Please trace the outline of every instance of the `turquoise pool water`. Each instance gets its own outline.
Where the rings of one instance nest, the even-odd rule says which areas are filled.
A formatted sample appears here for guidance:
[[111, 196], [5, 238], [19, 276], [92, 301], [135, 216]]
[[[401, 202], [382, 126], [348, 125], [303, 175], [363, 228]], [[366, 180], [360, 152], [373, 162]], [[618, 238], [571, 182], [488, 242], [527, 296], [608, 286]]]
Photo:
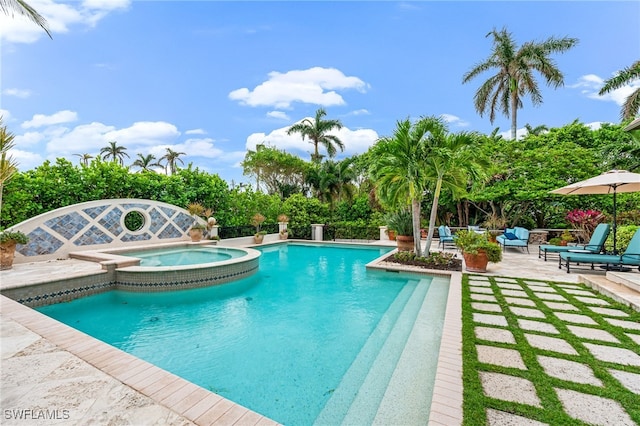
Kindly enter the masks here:
[[[359, 249], [310, 245], [287, 244], [262, 248], [260, 271], [251, 277], [232, 283], [203, 289], [147, 294], [114, 291], [61, 304], [42, 307], [39, 311], [286, 425], [309, 425], [321, 419], [342, 419], [350, 401], [329, 401], [334, 394], [354, 398], [364, 379], [351, 379], [365, 374], [391, 330], [396, 319], [408, 303], [407, 289], [420, 283], [428, 288], [430, 281], [412, 276], [365, 270], [365, 264], [388, 251], [388, 247]], [[394, 341], [399, 356], [408, 335], [407, 331]]]
[[223, 247], [186, 247], [184, 248], [169, 248], [140, 251], [125, 252], [121, 255], [135, 257], [141, 259], [140, 266], [180, 266], [200, 264], [223, 261], [246, 256], [246, 252], [241, 250]]

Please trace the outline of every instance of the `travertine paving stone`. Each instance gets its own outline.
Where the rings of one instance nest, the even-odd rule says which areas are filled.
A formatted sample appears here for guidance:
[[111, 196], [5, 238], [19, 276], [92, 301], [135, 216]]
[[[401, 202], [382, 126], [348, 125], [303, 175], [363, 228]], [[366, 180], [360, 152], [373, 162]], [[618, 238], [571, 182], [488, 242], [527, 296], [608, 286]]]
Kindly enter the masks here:
[[610, 318], [606, 318], [604, 319], [612, 325], [624, 328], [630, 330], [640, 330], [640, 322], [637, 322], [621, 320]]
[[500, 305], [492, 303], [483, 303], [473, 302], [471, 305], [474, 310], [482, 311], [497, 312], [502, 312]]
[[505, 317], [500, 315], [473, 313], [473, 318], [474, 322], [479, 323], [493, 325], [504, 326], [508, 325]]
[[494, 398], [506, 401], [516, 402], [534, 406], [541, 407], [540, 399], [538, 397], [534, 386], [529, 380], [499, 373], [487, 372], [479, 372], [480, 378], [485, 395]]
[[626, 312], [616, 309], [597, 307], [589, 307], [589, 309], [593, 311], [602, 315], [608, 316], [621, 317], [627, 317], [629, 316]]
[[470, 281], [469, 284], [470, 286], [485, 287], [490, 287], [491, 285], [492, 284], [488, 281]]
[[633, 340], [640, 345], [640, 334], [628, 333], [624, 333]]
[[548, 307], [553, 310], [561, 310], [578, 311], [579, 309], [573, 305], [568, 303], [557, 302], [547, 301], [543, 301], [544, 304]]
[[558, 358], [543, 356], [536, 357], [546, 373], [550, 376], [563, 380], [602, 387], [603, 385], [599, 379], [595, 377], [593, 370], [589, 366], [576, 362]]
[[593, 325], [598, 325], [594, 320], [587, 316], [578, 314], [558, 312], [554, 312], [555, 316], [562, 320], [566, 322], [570, 322], [575, 323]]
[[565, 289], [566, 292], [573, 295], [586, 296], [593, 297], [594, 295], [594, 293], [586, 290], [578, 289]]
[[487, 276], [481, 275], [472, 275], [471, 277], [470, 275], [470, 280], [479, 281], [489, 281], [489, 279]]
[[497, 328], [477, 326], [474, 329], [475, 334], [478, 339], [486, 340], [495, 342], [506, 343], [510, 343], [514, 344], [516, 343], [515, 339], [513, 335], [509, 330]]
[[551, 324], [543, 322], [523, 319], [517, 319], [520, 328], [526, 330], [543, 332], [551, 334], [559, 334], [559, 331]]
[[557, 294], [546, 293], [538, 292], [534, 292], [535, 295], [539, 298], [543, 300], [560, 301], [567, 301], [567, 299], [561, 295]]
[[497, 282], [496, 284], [499, 288], [503, 289], [522, 290], [522, 286], [521, 286], [517, 284], [507, 283]]
[[528, 287], [535, 293], [539, 292], [544, 293], [557, 293], [557, 291], [551, 287], [547, 286], [546, 287], [544, 286], [532, 285]]
[[525, 337], [530, 345], [533, 347], [540, 349], [557, 352], [572, 355], [578, 355], [578, 353], [569, 343], [562, 339], [553, 337], [540, 335], [530, 334], [525, 334]]
[[528, 294], [524, 291], [505, 289], [507, 290], [501, 290], [502, 294], [505, 296], [519, 297], [526, 298], [528, 297]]
[[626, 365], [640, 366], [640, 356], [628, 349], [589, 343], [584, 343], [584, 345], [591, 353], [594, 357], [602, 361]]
[[609, 373], [613, 375], [620, 383], [632, 392], [636, 394], [640, 395], [640, 374], [611, 369], [608, 369]]
[[586, 304], [595, 305], [610, 306], [610, 303], [603, 299], [592, 297], [576, 296], [575, 299]]
[[491, 294], [493, 294], [493, 290], [490, 288], [484, 287], [470, 286], [469, 288], [471, 293]]
[[513, 283], [517, 283], [517, 280], [513, 278], [500, 277], [496, 277], [495, 280], [497, 282]]
[[487, 409], [487, 424], [490, 426], [548, 426], [548, 424], [537, 421], [513, 414], [497, 410], [491, 409]]
[[561, 283], [563, 284], [559, 284], [558, 287], [565, 288], [573, 289], [578, 288], [584, 288], [580, 285], [582, 284], [572, 283]]
[[539, 286], [544, 286], [548, 287], [550, 286], [547, 282], [537, 281], [525, 280], [524, 283], [530, 286], [534, 286], [532, 285]]
[[635, 424], [621, 405], [616, 401], [601, 397], [565, 389], [556, 389], [555, 390], [566, 412], [572, 417], [589, 424], [600, 425], [631, 426]]
[[567, 327], [572, 333], [581, 338], [595, 340], [597, 340], [614, 343], [620, 343], [620, 341], [614, 336], [605, 330], [594, 328], [577, 326], [573, 325], [567, 325]]
[[481, 345], [476, 345], [478, 356], [478, 360], [483, 363], [497, 365], [505, 367], [514, 368], [523, 370], [527, 369], [521, 356], [517, 350]]
[[545, 314], [541, 311], [536, 309], [525, 308], [519, 307], [511, 307], [509, 308], [515, 315], [524, 317], [541, 318], [545, 318]]
[[518, 305], [536, 307], [535, 302], [529, 299], [521, 298], [509, 297], [505, 297], [506, 302], [511, 305]]
[[495, 296], [486, 294], [480, 294], [470, 293], [470, 298], [475, 301], [481, 301], [496, 302], [497, 304], [497, 300]]

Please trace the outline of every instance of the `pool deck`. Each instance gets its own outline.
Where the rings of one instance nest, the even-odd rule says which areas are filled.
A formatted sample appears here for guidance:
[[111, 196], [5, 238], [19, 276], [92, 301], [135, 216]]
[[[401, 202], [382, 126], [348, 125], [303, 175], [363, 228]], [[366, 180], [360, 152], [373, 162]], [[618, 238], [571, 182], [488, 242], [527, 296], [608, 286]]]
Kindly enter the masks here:
[[[41, 314], [4, 296], [0, 296], [1, 379], [0, 400], [4, 424], [126, 424], [273, 425], [277, 423], [263, 416]], [[453, 273], [451, 282], [429, 422], [434, 425], [453, 425], [462, 423], [462, 331], [461, 273]], [[640, 293], [631, 288], [640, 288], [640, 272], [618, 274], [602, 271], [577, 270], [569, 274], [559, 269], [555, 260], [545, 262], [537, 258], [537, 246], [532, 246], [530, 255], [516, 249], [507, 249], [502, 262], [489, 265], [488, 275], [576, 283], [581, 282], [640, 311]], [[0, 290], [59, 278], [100, 273], [101, 267], [96, 264], [77, 259], [14, 265], [12, 270], [0, 272]], [[436, 240], [432, 248], [437, 251]]]

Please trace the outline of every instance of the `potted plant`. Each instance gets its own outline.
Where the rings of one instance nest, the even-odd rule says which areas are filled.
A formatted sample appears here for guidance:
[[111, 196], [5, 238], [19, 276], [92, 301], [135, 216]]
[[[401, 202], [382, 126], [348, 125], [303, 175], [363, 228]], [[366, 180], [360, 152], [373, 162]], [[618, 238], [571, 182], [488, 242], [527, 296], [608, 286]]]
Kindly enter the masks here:
[[264, 236], [266, 233], [265, 231], [261, 231], [261, 224], [267, 219], [262, 214], [256, 213], [251, 219], [251, 224], [256, 227], [256, 232], [254, 235], [254, 244], [260, 244], [263, 242]]
[[456, 233], [455, 240], [456, 246], [462, 250], [466, 270], [472, 272], [486, 272], [488, 262], [496, 263], [502, 261], [502, 251], [499, 244], [495, 243], [489, 241], [486, 235], [472, 231], [463, 230]]
[[568, 229], [565, 229], [562, 233], [560, 237], [561, 240], [560, 243], [561, 246], [567, 246], [569, 242], [575, 241], [573, 236]]
[[414, 247], [414, 240], [412, 216], [411, 212], [407, 209], [403, 209], [387, 215], [386, 220], [388, 228], [396, 232], [396, 238], [397, 246], [399, 251], [412, 251]]
[[23, 232], [17, 231], [6, 230], [1, 232], [0, 233], [0, 270], [7, 270], [12, 268], [17, 244], [25, 244], [30, 240]]
[[191, 203], [187, 206], [187, 210], [195, 220], [189, 230], [189, 234], [191, 238], [192, 242], [199, 242], [203, 237], [205, 229], [207, 229], [207, 226], [199, 222], [199, 218], [205, 211], [204, 207], [199, 203], [195, 202]]
[[488, 238], [490, 242], [497, 242], [496, 237], [501, 234], [503, 229], [507, 226], [507, 220], [495, 213], [491, 213], [483, 223], [484, 228], [487, 229], [488, 234]]
[[289, 238], [289, 236], [293, 236], [292, 232], [290, 230], [286, 229], [282, 229], [279, 233], [279, 237], [281, 240], [285, 240]]
[[560, 246], [562, 241], [561, 238], [557, 237], [556, 237], [549, 239], [548, 243], [549, 245]]

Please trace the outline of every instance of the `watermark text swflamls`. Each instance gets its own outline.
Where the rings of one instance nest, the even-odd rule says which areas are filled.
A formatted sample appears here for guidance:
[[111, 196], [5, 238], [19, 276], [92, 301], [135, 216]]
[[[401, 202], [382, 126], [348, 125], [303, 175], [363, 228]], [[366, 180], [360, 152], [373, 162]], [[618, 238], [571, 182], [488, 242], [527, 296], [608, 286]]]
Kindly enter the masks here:
[[5, 420], [66, 420], [70, 418], [70, 412], [66, 409], [4, 409], [3, 414]]

